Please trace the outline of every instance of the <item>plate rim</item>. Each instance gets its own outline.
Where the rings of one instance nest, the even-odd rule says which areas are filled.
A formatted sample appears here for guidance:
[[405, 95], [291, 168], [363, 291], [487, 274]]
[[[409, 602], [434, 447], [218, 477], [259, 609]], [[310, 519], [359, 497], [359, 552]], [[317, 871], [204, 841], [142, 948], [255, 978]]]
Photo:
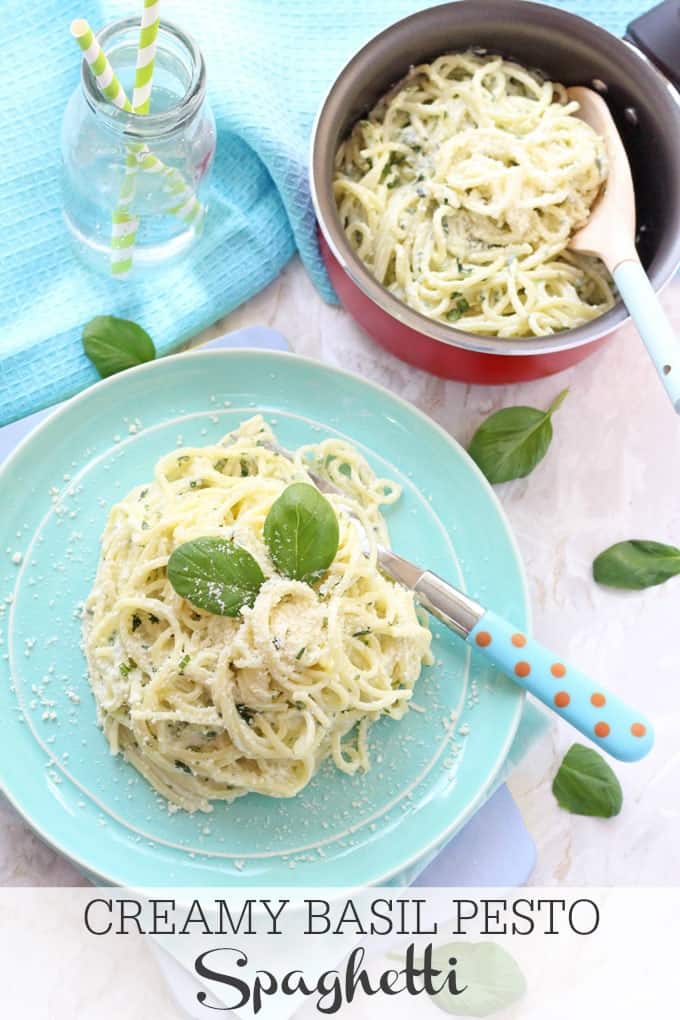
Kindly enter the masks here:
[[[138, 375], [156, 371], [158, 366], [181, 358], [195, 360], [210, 358], [227, 359], [245, 355], [268, 361], [293, 359], [314, 369], [342, 376], [395, 402], [439, 433], [445, 442], [456, 449], [486, 491], [506, 534], [518, 571], [527, 632], [532, 630], [531, 604], [525, 567], [518, 543], [506, 512], [492, 486], [462, 444], [436, 421], [417, 406], [381, 384], [321, 360], [291, 351], [246, 347], [225, 348], [192, 348], [146, 362], [100, 380], [53, 408], [48, 415], [24, 436], [0, 465], [0, 485], [13, 463], [36, 436], [51, 426], [53, 422], [95, 393], [121, 382], [130, 372]], [[470, 819], [483, 804], [497, 779], [517, 733], [526, 701], [526, 691], [516, 685], [517, 689], [516, 707], [505, 741], [500, 748], [485, 783], [478, 792], [432, 840], [384, 873], [362, 884], [373, 887], [384, 886], [422, 861], [424, 866]], [[51, 836], [24, 811], [4, 781], [0, 779], [0, 790], [30, 829], [46, 844], [77, 867], [87, 877], [102, 879], [109, 887], [134, 888], [129, 884], [94, 867], [63, 847], [59, 841]], [[178, 884], [176, 888], [192, 888]]]

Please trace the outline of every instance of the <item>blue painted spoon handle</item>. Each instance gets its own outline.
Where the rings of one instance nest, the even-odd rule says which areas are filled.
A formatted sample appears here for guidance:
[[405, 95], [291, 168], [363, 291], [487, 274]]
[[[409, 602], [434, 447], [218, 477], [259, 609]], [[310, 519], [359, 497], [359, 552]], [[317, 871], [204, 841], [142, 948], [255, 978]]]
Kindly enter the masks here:
[[487, 610], [466, 637], [467, 642], [493, 662], [496, 666], [609, 754], [623, 761], [633, 761], [642, 758], [653, 746], [653, 731], [649, 722], [620, 699], [556, 657], [552, 653], [504, 619]]
[[680, 413], [680, 339], [676, 335], [641, 263], [636, 259], [625, 259], [614, 269], [613, 276], [621, 297], [633, 320], [676, 412]]

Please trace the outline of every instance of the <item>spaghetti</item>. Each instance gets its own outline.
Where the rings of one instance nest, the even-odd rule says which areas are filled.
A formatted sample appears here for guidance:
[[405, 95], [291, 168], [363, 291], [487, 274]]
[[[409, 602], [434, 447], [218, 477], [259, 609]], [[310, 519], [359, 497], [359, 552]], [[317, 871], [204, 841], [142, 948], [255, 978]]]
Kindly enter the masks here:
[[[417, 617], [412, 594], [383, 576], [376, 566], [376, 543], [389, 543], [381, 507], [399, 498], [397, 485], [377, 477], [355, 448], [335, 438], [297, 450], [294, 463], [266, 447], [274, 437], [260, 416], [247, 421], [217, 445], [177, 449], [158, 461], [153, 482], [137, 487], [111, 511], [103, 538], [99, 569], [83, 615], [84, 646], [101, 724], [114, 753], [121, 752], [173, 806], [208, 812], [211, 800], [231, 800], [249, 792], [287, 798], [305, 787], [326, 755], [346, 774], [370, 767], [367, 736], [370, 725], [384, 713], [398, 720], [405, 713], [423, 663], [430, 661], [430, 633]], [[291, 482], [308, 481], [308, 467], [342, 487], [346, 497], [328, 496], [339, 522], [339, 547], [330, 568], [314, 586], [277, 575], [262, 535], [269, 507]], [[176, 546], [201, 536], [216, 536], [236, 542], [256, 558], [266, 578], [253, 604], [234, 618], [200, 611], [178, 595], [167, 579], [166, 564]], [[367, 551], [347, 509], [348, 504], [361, 521], [370, 545]]]
[[502, 337], [541, 336], [580, 325], [606, 312], [616, 300], [610, 276], [600, 260], [566, 250], [571, 233], [584, 224], [607, 175], [606, 155], [602, 139], [576, 115], [578, 104], [569, 100], [565, 88], [500, 57], [470, 52], [449, 54], [416, 67], [357, 124], [337, 151], [334, 189], [338, 213], [351, 246], [378, 281], [416, 311], [469, 332]]

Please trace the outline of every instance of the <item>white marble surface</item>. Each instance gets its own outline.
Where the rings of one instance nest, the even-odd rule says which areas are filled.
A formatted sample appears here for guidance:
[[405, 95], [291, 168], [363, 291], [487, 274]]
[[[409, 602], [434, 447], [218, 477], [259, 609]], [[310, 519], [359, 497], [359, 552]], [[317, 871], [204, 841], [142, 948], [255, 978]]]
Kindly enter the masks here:
[[[544, 407], [565, 384], [571, 391], [555, 422], [555, 436], [548, 456], [529, 478], [496, 488], [517, 535], [529, 579], [536, 636], [646, 710], [656, 723], [657, 745], [643, 763], [615, 766], [624, 788], [624, 807], [619, 817], [605, 821], [573, 816], [558, 808], [550, 790], [553, 774], [574, 736], [560, 721], [514, 773], [510, 784], [539, 850], [532, 885], [680, 884], [680, 654], [675, 639], [680, 619], [680, 579], [642, 593], [619, 593], [596, 587], [589, 573], [593, 556], [616, 540], [643, 537], [680, 545], [680, 422], [668, 404], [633, 328], [627, 328], [592, 358], [559, 376], [516, 386], [489, 388], [439, 380], [399, 362], [366, 338], [342, 310], [324, 305], [296, 260], [266, 291], [207, 331], [204, 337], [251, 324], [271, 325], [284, 333], [297, 353], [315, 357], [380, 383], [421, 407], [465, 445], [482, 418], [501, 406], [520, 403]], [[0, 801], [0, 885], [81, 885], [79, 874], [33, 835], [10, 806]], [[680, 333], [680, 280], [663, 297]]]

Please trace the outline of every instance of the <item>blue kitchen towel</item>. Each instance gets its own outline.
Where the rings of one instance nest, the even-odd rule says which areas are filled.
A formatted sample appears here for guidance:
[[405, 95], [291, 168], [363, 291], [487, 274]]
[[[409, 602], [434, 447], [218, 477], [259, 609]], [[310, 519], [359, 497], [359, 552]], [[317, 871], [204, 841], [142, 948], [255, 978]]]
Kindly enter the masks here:
[[[150, 332], [160, 353], [166, 353], [256, 293], [278, 274], [296, 249], [325, 298], [333, 297], [319, 257], [307, 182], [308, 141], [315, 111], [338, 70], [356, 48], [388, 23], [429, 4], [413, 0], [245, 0], [162, 0], [163, 16], [180, 24], [195, 36], [207, 61], [210, 98], [218, 126], [214, 202], [200, 249], [190, 262], [138, 283], [110, 281], [82, 267], [73, 256], [60, 211], [59, 140], [61, 118], [70, 93], [79, 85], [80, 54], [68, 31], [73, 17], [86, 16], [96, 30], [112, 19], [141, 10], [141, 0], [44, 0], [28, 14], [24, 0], [5, 0], [0, 6], [0, 66], [3, 88], [0, 103], [0, 134], [3, 146], [0, 180], [0, 425], [63, 399], [96, 380], [96, 373], [81, 350], [81, 326], [94, 315], [110, 313], [136, 320]], [[618, 33], [649, 4], [642, 0], [570, 0], [560, 4]]]

